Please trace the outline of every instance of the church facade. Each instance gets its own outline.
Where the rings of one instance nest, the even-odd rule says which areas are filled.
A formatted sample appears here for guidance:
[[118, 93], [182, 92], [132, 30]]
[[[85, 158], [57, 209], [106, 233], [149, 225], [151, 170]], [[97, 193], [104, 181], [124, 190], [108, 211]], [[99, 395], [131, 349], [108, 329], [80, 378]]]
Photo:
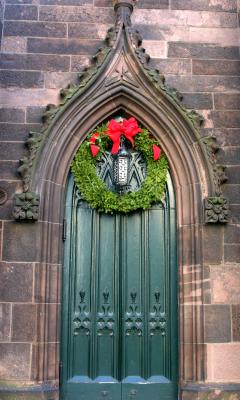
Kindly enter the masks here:
[[239, 215], [240, 211], [239, 148], [240, 118], [238, 24], [238, 1], [120, 0], [48, 0], [30, 1], [6, 0], [2, 6], [3, 23], [0, 66], [1, 85], [0, 136], [0, 226], [1, 230], [0, 305], [0, 399], [84, 400], [97, 399], [175, 400], [238, 399], [240, 395], [240, 272]]

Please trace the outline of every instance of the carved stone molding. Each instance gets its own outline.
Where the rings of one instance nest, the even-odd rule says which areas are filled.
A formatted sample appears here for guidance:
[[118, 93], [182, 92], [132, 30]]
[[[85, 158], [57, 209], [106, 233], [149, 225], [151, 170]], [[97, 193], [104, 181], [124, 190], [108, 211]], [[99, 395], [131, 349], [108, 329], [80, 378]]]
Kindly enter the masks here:
[[226, 223], [228, 222], [229, 212], [229, 205], [227, 199], [222, 196], [217, 196], [215, 197], [210, 197], [206, 198], [204, 202], [205, 206], [205, 222], [208, 223]]
[[[79, 84], [70, 84], [60, 92], [60, 103], [56, 106], [52, 104], [48, 105], [43, 116], [43, 126], [41, 132], [30, 132], [29, 137], [26, 142], [30, 154], [20, 160], [20, 166], [18, 170], [23, 180], [23, 193], [34, 192], [33, 184], [38, 164], [45, 146], [50, 145], [46, 139], [65, 114], [68, 115], [68, 111], [74, 104], [78, 105], [78, 114], [86, 118], [90, 106], [94, 109], [98, 104], [100, 98], [109, 94], [109, 98], [115, 93], [121, 93], [122, 95], [135, 97], [137, 103], [140, 99], [153, 108], [153, 113], [161, 116], [163, 125], [171, 121], [173, 127], [165, 127], [166, 131], [174, 129], [180, 131], [184, 124], [194, 139], [193, 141], [199, 144], [200, 157], [204, 160], [206, 172], [209, 187], [208, 192], [209, 196], [221, 196], [221, 185], [226, 179], [223, 166], [217, 164], [216, 152], [217, 148], [214, 137], [201, 139], [198, 130], [203, 122], [203, 117], [193, 110], [188, 110], [181, 104], [182, 96], [176, 89], [168, 87], [165, 83], [165, 79], [159, 70], [151, 67], [150, 57], [142, 46], [142, 39], [138, 31], [134, 30], [131, 23], [131, 17], [135, 0], [115, 0], [114, 7], [116, 18], [115, 25], [108, 32], [104, 44], [92, 58], [92, 64], [79, 75]], [[14, 211], [14, 217], [20, 220], [18, 214]], [[30, 213], [25, 213], [25, 219], [29, 219]], [[36, 212], [34, 218], [30, 217], [31, 220], [36, 220]], [[100, 122], [96, 120], [95, 125]]]

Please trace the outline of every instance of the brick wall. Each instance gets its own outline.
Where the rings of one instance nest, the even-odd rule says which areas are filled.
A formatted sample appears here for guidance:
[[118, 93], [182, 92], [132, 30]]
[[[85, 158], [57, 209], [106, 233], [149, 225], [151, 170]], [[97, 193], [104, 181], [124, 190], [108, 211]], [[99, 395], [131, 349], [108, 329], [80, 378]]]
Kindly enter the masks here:
[[[4, 363], [0, 370], [0, 379], [30, 379], [34, 376], [31, 370], [38, 321], [37, 316], [41, 307], [40, 284], [37, 280], [39, 265], [32, 262], [34, 258], [31, 252], [31, 227], [27, 226], [28, 238], [19, 234], [20, 225], [11, 222], [12, 199], [14, 192], [22, 187], [16, 171], [18, 161], [25, 153], [24, 142], [30, 130], [36, 130], [40, 127], [42, 110], [49, 103], [58, 103], [59, 89], [71, 82], [77, 82], [78, 73], [89, 63], [89, 59], [101, 45], [107, 30], [114, 22], [112, 0], [6, 0], [2, 5], [0, 13], [3, 17], [0, 66], [0, 126], [0, 221], [1, 237], [4, 241], [1, 251], [0, 281], [4, 284], [0, 296], [0, 349]], [[207, 380], [224, 382], [239, 381], [240, 367], [238, 361], [240, 357], [240, 246], [239, 242], [240, 188], [240, 96], [239, 92], [240, 82], [238, 14], [240, 7], [236, 0], [138, 0], [132, 19], [135, 27], [142, 33], [144, 46], [152, 58], [152, 63], [164, 73], [168, 84], [183, 92], [185, 106], [201, 111], [206, 120], [202, 134], [214, 134], [221, 146], [219, 161], [228, 166], [227, 173], [229, 180], [224, 186], [224, 194], [231, 201], [231, 221], [227, 227], [209, 227], [205, 236], [205, 256], [204, 276], [208, 284], [205, 299], [205, 340], [207, 344]], [[53, 294], [50, 307], [57, 308], [57, 289], [53, 288]], [[22, 247], [30, 249], [22, 257], [21, 252]], [[220, 360], [223, 356], [226, 361], [223, 366]], [[56, 265], [51, 267], [51, 273], [56, 269]]]

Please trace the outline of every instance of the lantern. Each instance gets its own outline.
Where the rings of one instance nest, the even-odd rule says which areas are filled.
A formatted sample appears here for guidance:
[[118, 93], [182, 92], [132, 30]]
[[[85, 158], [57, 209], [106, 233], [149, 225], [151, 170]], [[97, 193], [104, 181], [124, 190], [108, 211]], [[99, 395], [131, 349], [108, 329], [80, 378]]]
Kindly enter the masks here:
[[128, 187], [129, 183], [129, 171], [131, 155], [130, 154], [127, 150], [125, 144], [125, 140], [124, 136], [121, 136], [121, 142], [120, 147], [118, 153], [114, 156], [113, 165], [113, 182], [117, 190], [120, 194], [124, 193]]

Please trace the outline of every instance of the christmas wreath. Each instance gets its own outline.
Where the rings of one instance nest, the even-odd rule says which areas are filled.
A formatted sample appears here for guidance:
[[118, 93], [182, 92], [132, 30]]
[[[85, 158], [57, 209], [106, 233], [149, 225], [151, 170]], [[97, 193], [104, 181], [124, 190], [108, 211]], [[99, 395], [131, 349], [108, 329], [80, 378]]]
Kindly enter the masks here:
[[[139, 209], [146, 209], [150, 208], [152, 204], [158, 202], [162, 199], [164, 192], [167, 178], [168, 162], [157, 141], [146, 128], [140, 128], [135, 118], [131, 117], [129, 120], [124, 119], [120, 122], [113, 119], [107, 123], [96, 128], [84, 141], [77, 152], [71, 166], [75, 182], [81, 193], [82, 198], [88, 202], [91, 207], [106, 213], [121, 212], [127, 213]], [[138, 191], [121, 194], [111, 191], [103, 180], [98, 176], [96, 167], [104, 152], [111, 151], [112, 155], [116, 155], [119, 151], [120, 143], [122, 136], [130, 142], [133, 149], [142, 153], [147, 165], [147, 172], [146, 177]]]

